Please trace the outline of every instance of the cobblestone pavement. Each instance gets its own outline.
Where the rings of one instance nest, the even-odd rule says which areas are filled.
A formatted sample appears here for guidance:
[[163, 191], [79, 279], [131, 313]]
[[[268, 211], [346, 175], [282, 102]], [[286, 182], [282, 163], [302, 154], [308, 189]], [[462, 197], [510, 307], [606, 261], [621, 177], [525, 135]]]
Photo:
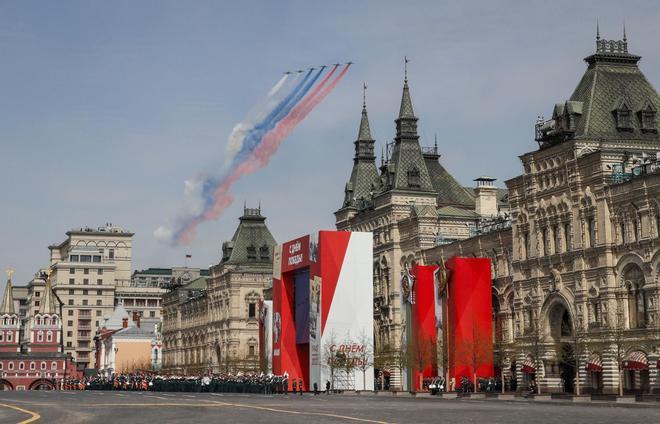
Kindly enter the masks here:
[[409, 398], [386, 396], [371, 396], [329, 395], [279, 396], [202, 393], [104, 392], [100, 391], [78, 392], [0, 392], [0, 423], [88, 423], [215, 423], [219, 422], [259, 424], [332, 423], [480, 423], [488, 424], [501, 423], [513, 424], [570, 423], [660, 423], [660, 407], [627, 407], [612, 405], [588, 405], [559, 402], [544, 403], [492, 400], [452, 400], [432, 398]]

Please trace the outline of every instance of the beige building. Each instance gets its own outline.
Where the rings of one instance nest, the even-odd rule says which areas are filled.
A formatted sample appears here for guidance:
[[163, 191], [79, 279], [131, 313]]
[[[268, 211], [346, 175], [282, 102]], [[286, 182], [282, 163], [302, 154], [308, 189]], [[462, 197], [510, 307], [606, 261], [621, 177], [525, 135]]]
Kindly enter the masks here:
[[255, 370], [259, 369], [258, 306], [266, 288], [272, 284], [272, 252], [276, 243], [265, 223], [266, 218], [261, 215], [260, 209], [244, 208], [244, 213], [239, 219], [239, 225], [231, 240], [222, 244], [222, 260], [210, 269], [210, 277], [201, 276], [189, 282], [177, 281], [163, 297], [163, 370], [170, 373], [195, 374], [210, 370], [216, 372], [222, 371]]
[[95, 337], [96, 353], [96, 367], [101, 374], [108, 376], [113, 374], [128, 373], [139, 371], [156, 370], [160, 369], [161, 348], [159, 328], [160, 320], [142, 319], [138, 312], [131, 314], [119, 303], [109, 318], [105, 320]]
[[510, 195], [511, 227], [424, 252], [424, 261], [431, 263], [458, 254], [490, 257], [494, 259], [494, 314], [503, 330], [500, 334], [507, 356], [506, 374], [517, 380], [519, 388], [535, 379], [544, 391], [574, 391], [578, 382], [583, 391], [595, 393], [618, 393], [620, 385], [626, 394], [660, 390], [658, 371], [660, 356], [660, 146], [656, 116], [660, 101], [657, 92], [638, 67], [640, 57], [629, 53], [626, 38], [614, 41], [597, 39], [596, 53], [586, 58], [588, 68], [568, 101], [555, 105], [551, 121], [540, 119], [535, 129], [539, 149], [522, 155], [523, 174], [506, 182]]
[[[439, 244], [446, 244], [469, 237], [480, 231], [482, 222], [507, 212], [507, 192], [495, 187], [493, 177], [477, 177], [477, 189], [464, 187], [450, 175], [440, 162], [437, 143], [432, 147], [421, 147], [417, 128], [417, 118], [414, 113], [407, 78], [404, 83], [399, 115], [396, 121], [396, 134], [393, 142], [387, 144], [386, 154], [378, 169], [375, 162], [374, 145], [366, 108], [364, 103], [355, 148], [352, 172], [346, 185], [343, 206], [335, 213], [337, 230], [373, 232], [374, 241], [374, 333], [377, 350], [391, 350], [397, 352], [402, 336], [402, 324], [400, 283], [406, 267], [423, 261], [422, 252]], [[402, 385], [397, 370], [390, 370], [394, 387]]]
[[[112, 313], [115, 303], [115, 297], [121, 295], [121, 289], [130, 287], [131, 278], [132, 238], [133, 234], [118, 227], [108, 224], [95, 229], [84, 228], [68, 231], [66, 240], [59, 244], [50, 246], [50, 267], [53, 271], [52, 278], [54, 291], [63, 307], [64, 347], [65, 353], [70, 353], [76, 361], [86, 367], [94, 365], [92, 340], [96, 330], [105, 317]], [[35, 283], [35, 298], [38, 290]]]

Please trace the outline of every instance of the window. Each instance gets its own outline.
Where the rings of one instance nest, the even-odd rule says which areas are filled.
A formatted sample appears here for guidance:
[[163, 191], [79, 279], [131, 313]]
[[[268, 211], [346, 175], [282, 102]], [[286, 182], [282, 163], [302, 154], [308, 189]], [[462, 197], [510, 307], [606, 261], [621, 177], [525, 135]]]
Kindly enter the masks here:
[[84, 274], [87, 275], [89, 274], [89, 268], [84, 268], [83, 271]]
[[40, 306], [40, 301], [36, 300], [38, 301], [35, 301], [35, 306], [38, 306], [36, 307]]
[[596, 244], [596, 223], [594, 218], [589, 218], [587, 228], [588, 226], [589, 242], [590, 247], [594, 247]]
[[96, 316], [98, 317], [102, 316], [102, 311], [100, 310], [96, 310]]
[[72, 285], [74, 284], [74, 279], [72, 278], [69, 279], [69, 284]]
[[57, 362], [52, 362], [51, 365], [51, 370], [56, 370], [57, 368]]
[[46, 362], [41, 362], [40, 367], [41, 370], [46, 370]]
[[256, 259], [256, 247], [252, 245], [251, 245], [247, 247], [247, 255], [248, 259], [252, 259], [252, 260]]
[[556, 226], [553, 227], [553, 232], [555, 241], [555, 245], [554, 247], [555, 253], [559, 253], [562, 252], [562, 243], [561, 236], [560, 227]]
[[13, 370], [14, 368], [14, 364], [13, 362], [9, 362], [8, 367], [9, 370]]
[[93, 262], [96, 263], [100, 263], [101, 261], [101, 256], [97, 255], [94, 255], [93, 258]]
[[73, 321], [71, 320], [70, 319], [67, 323], [67, 324], [69, 327], [73, 326]]
[[254, 345], [250, 345], [249, 348], [249, 356], [254, 356], [255, 354], [255, 347]]
[[83, 278], [83, 285], [89, 285], [89, 279], [85, 278], [84, 280]]
[[569, 251], [571, 248], [571, 227], [570, 223], [565, 223], [564, 226], [564, 231], [565, 247], [565, 251]]
[[74, 315], [74, 311], [72, 310], [68, 310], [68, 316], [72, 316]]
[[84, 295], [88, 295], [88, 291], [89, 290], [85, 289], [83, 291], [82, 289], [82, 294]]
[[79, 260], [79, 256], [77, 255], [70, 255], [70, 262], [78, 262]]
[[36, 368], [36, 364], [35, 362], [31, 362], [30, 365], [30, 370], [35, 370]]
[[46, 334], [46, 340], [47, 342], [51, 342], [52, 340], [52, 331], [48, 331]]
[[633, 220], [633, 241], [638, 241], [639, 239], [639, 233], [637, 217], [634, 217]]
[[114, 259], [115, 253], [114, 249], [109, 249], [108, 255], [109, 259]]
[[71, 331], [67, 331], [67, 337], [73, 337], [73, 332]]
[[624, 100], [621, 100], [617, 108], [615, 109], [614, 114], [615, 116], [617, 129], [621, 131], [627, 131], [632, 130], [633, 126], [632, 116], [632, 112]]
[[38, 297], [40, 297], [40, 293], [42, 292], [37, 291], [36, 293], [35, 291], [35, 296]]
[[66, 341], [66, 346], [67, 348], [71, 348], [72, 346], [72, 342], [68, 341], [67, 343]]
[[101, 299], [97, 299], [96, 301], [96, 305], [98, 306], [102, 306], [102, 301]]
[[82, 301], [82, 305], [85, 306], [89, 305], [88, 304], [88, 300], [87, 299], [83, 299]]
[[0, 332], [0, 342], [3, 342], [4, 340], [4, 332]]
[[639, 112], [641, 127], [643, 132], [657, 132], [656, 113], [655, 107], [648, 100]]
[[103, 273], [103, 269], [99, 269], [101, 268], [97, 269], [97, 273], [98, 275], [102, 275]]
[[549, 229], [545, 228], [542, 231], [542, 240], [543, 256], [548, 255], [551, 253], [549, 247], [549, 243], [548, 230]]
[[12, 342], [13, 338], [13, 334], [12, 332], [8, 332], [7, 335], [6, 340], [7, 338], [7, 342]]
[[156, 312], [155, 311], [151, 311], [150, 310], [149, 315], [151, 318], [155, 318], [156, 314]]
[[71, 289], [70, 288], [68, 292], [70, 296], [71, 295], [74, 295], [75, 291], [76, 290]]
[[627, 242], [625, 221], [620, 223], [621, 242], [624, 244]]
[[421, 186], [420, 172], [417, 168], [413, 168], [407, 172], [407, 176], [408, 186], [412, 188], [420, 188]]
[[98, 290], [97, 289], [96, 294], [99, 296], [103, 295], [103, 290]]
[[69, 299], [68, 301], [68, 305], [74, 305], [74, 301], [73, 299]]
[[249, 318], [256, 318], [256, 304], [254, 303], [250, 303], [249, 306]]
[[101, 279], [97, 279], [97, 283], [98, 285], [102, 285], [103, 284], [103, 280]]
[[260, 258], [263, 259], [269, 259], [269, 250], [268, 246], [265, 245], [260, 248]]
[[3, 362], [0, 361], [0, 370], [4, 369], [3, 368]]
[[75, 274], [75, 268], [70, 268], [69, 271], [70, 274]]
[[37, 341], [39, 342], [43, 342], [43, 331], [39, 331], [37, 334]]
[[23, 370], [25, 369], [25, 365], [24, 362], [20, 362], [19, 365], [19, 370]]
[[80, 262], [87, 263], [88, 263], [92, 261], [92, 259], [91, 255], [80, 255]]

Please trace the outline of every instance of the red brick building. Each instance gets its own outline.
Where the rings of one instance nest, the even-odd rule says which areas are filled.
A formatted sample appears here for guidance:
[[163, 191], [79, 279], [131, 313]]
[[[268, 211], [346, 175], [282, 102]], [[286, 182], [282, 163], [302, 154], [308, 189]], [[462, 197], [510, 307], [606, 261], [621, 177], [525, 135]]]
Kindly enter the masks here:
[[76, 364], [61, 351], [62, 324], [51, 285], [50, 278], [48, 276], [43, 299], [40, 309], [34, 316], [28, 317], [22, 326], [14, 307], [13, 290], [10, 271], [9, 276], [0, 308], [0, 390], [22, 390], [55, 389], [59, 388], [63, 378], [77, 376]]

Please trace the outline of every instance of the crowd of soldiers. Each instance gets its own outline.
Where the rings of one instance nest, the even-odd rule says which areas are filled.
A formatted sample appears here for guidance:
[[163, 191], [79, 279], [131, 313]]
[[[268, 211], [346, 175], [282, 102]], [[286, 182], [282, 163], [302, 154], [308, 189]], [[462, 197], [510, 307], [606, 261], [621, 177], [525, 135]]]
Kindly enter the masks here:
[[184, 392], [215, 392], [240, 393], [288, 394], [290, 382], [294, 393], [302, 394], [304, 385], [302, 379], [289, 378], [288, 374], [281, 375], [248, 373], [228, 374], [210, 374], [193, 377], [187, 376], [165, 376], [150, 374], [134, 373], [136, 374], [114, 374], [110, 376], [101, 375], [79, 379], [65, 379], [62, 384], [64, 390], [110, 390], [133, 391]]

